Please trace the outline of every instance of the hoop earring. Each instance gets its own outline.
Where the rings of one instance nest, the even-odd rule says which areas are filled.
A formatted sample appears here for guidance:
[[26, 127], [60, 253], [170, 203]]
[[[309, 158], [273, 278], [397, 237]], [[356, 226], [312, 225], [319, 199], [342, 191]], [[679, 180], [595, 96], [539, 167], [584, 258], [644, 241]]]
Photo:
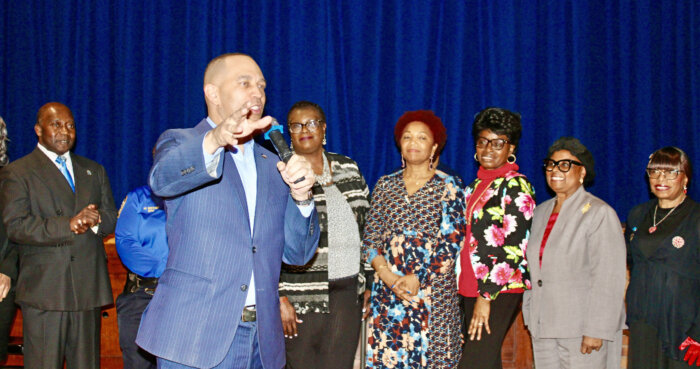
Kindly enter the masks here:
[[405, 168], [406, 166], [405, 160], [403, 156], [401, 155], [402, 164], [401, 168]]
[[432, 170], [433, 168], [433, 160], [434, 160], [433, 158], [434, 154], [431, 154], [429, 164], [429, 169]]
[[[507, 162], [511, 164], [514, 164], [516, 162], [517, 158], [514, 154], [510, 154], [507, 159]], [[512, 157], [512, 162], [511, 160]]]
[[474, 160], [478, 162], [479, 162], [477, 155], [477, 153], [475, 153], [474, 156]]
[[323, 142], [322, 140], [322, 145], [324, 145], [324, 147], [327, 143], [326, 139], [326, 135], [324, 132]]

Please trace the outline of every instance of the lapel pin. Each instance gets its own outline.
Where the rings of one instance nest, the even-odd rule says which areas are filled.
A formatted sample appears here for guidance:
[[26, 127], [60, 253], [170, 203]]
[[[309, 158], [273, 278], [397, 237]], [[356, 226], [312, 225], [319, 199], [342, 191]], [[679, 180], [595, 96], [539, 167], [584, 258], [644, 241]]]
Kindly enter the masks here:
[[585, 214], [588, 210], [589, 212], [589, 210], [591, 206], [590, 202], [589, 202], [585, 204], [581, 211], [582, 211], [582, 214]]
[[261, 154], [262, 158], [267, 159], [267, 155], [265, 154]]
[[87, 175], [90, 176], [92, 175], [92, 172], [90, 170], [86, 170]]

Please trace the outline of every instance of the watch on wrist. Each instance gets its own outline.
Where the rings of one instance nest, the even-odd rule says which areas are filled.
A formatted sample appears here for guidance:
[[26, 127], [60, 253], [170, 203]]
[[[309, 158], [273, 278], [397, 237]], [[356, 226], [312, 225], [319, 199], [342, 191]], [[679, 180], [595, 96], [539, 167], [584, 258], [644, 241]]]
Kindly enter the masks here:
[[311, 204], [313, 200], [312, 192], [310, 190], [308, 193], [308, 198], [304, 200], [296, 200], [293, 196], [292, 198], [296, 205], [301, 206], [306, 206]]

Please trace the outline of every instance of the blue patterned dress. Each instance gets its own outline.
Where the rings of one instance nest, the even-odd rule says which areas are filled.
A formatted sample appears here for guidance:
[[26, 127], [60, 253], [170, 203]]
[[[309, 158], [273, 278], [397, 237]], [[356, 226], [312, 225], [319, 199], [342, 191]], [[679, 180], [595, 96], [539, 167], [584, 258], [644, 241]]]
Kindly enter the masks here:
[[420, 190], [408, 196], [403, 179], [403, 170], [381, 178], [375, 187], [363, 243], [363, 256], [368, 262], [378, 255], [384, 256], [392, 272], [402, 275], [410, 273], [415, 274], [420, 282], [420, 290], [414, 302], [410, 303], [401, 299], [375, 275], [371, 298], [372, 307], [366, 364], [366, 368], [456, 368], [461, 352], [460, 321], [455, 271], [454, 265], [463, 241], [464, 227], [464, 195], [461, 179], [438, 172]]

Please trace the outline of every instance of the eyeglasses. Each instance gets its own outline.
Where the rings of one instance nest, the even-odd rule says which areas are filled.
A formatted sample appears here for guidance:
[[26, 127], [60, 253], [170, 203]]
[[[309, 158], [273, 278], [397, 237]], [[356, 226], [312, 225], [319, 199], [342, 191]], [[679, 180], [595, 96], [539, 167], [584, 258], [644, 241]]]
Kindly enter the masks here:
[[509, 142], [508, 140], [500, 139], [501, 138], [492, 139], [488, 139], [484, 137], [479, 137], [476, 141], [476, 146], [480, 148], [485, 148], [489, 144], [491, 144], [491, 147], [495, 150], [499, 150], [503, 149], [504, 145]]
[[557, 161], [550, 159], [544, 159], [544, 166], [545, 170], [549, 172], [553, 171], [556, 166], [560, 172], [564, 173], [569, 172], [573, 165], [583, 166], [583, 164], [577, 161], [568, 159], [564, 159]]
[[317, 130], [325, 121], [319, 120], [310, 120], [305, 123], [291, 122], [288, 124], [290, 133], [300, 133], [305, 126], [309, 132], [313, 132]]
[[675, 180], [682, 171], [676, 169], [672, 170], [658, 169], [647, 168], [646, 171], [649, 178], [654, 179], [659, 179], [663, 173], [665, 179], [670, 180]]

